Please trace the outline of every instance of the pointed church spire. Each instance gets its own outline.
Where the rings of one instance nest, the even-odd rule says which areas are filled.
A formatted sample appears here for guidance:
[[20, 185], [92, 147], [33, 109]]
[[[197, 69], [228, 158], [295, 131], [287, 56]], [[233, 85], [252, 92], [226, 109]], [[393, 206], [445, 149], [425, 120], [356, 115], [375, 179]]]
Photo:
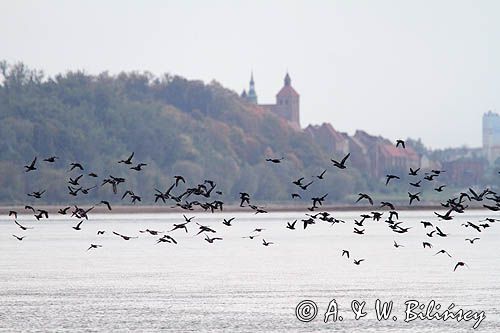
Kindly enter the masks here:
[[285, 86], [290, 86], [291, 84], [291, 79], [288, 72], [287, 71], [285, 78], [284, 77], [284, 82]]
[[253, 74], [253, 69], [251, 73], [251, 78], [248, 92], [247, 99], [250, 102], [254, 104], [257, 104], [258, 102], [257, 95], [255, 89], [255, 84]]

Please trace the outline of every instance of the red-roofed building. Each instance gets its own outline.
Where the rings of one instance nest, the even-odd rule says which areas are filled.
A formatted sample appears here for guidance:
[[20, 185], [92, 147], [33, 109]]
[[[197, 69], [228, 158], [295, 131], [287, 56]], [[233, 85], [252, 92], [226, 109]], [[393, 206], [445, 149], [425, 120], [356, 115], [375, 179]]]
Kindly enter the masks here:
[[284, 79], [284, 85], [276, 96], [276, 104], [257, 104], [257, 96], [255, 90], [255, 83], [253, 79], [253, 74], [252, 72], [249, 91], [248, 95], [244, 90], [241, 96], [249, 102], [269, 111], [286, 120], [290, 126], [297, 130], [301, 130], [300, 123], [300, 96], [291, 85], [291, 79], [288, 73], [286, 75]]

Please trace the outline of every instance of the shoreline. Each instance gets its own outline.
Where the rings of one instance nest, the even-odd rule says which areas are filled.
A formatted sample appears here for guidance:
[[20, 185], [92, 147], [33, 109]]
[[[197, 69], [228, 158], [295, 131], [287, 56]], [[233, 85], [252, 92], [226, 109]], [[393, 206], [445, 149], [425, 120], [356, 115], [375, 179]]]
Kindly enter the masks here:
[[[130, 205], [114, 205], [111, 211], [104, 206], [95, 206], [91, 213], [108, 214], [130, 214], [153, 213], [159, 214], [195, 212], [200, 213], [205, 213], [203, 209], [185, 210], [177, 207], [145, 205], [138, 206]], [[331, 212], [335, 211], [342, 212], [346, 212], [351, 211], [355, 212], [362, 211], [389, 211], [387, 207], [382, 208], [378, 206], [356, 205], [326, 205], [319, 207], [314, 211], [310, 211], [306, 208], [310, 206], [301, 206], [295, 205], [291, 206], [275, 204], [267, 206], [263, 208], [269, 213], [286, 212], [302, 212], [314, 214], [316, 212], [320, 212], [324, 211]], [[396, 207], [395, 211], [442, 211], [446, 209], [440, 205], [428, 204], [427, 205], [405, 206]], [[242, 207], [235, 205], [229, 205], [220, 210], [213, 213], [222, 213], [226, 212], [230, 213], [239, 212], [253, 212], [248, 206]], [[15, 205], [13, 206], [0, 206], [0, 215], [8, 215], [9, 211], [13, 210], [21, 214], [31, 212], [24, 209], [24, 206]], [[42, 205], [37, 207], [42, 207], [51, 214], [56, 214], [61, 207], [68, 207], [63, 205], [58, 206], [54, 205]], [[467, 207], [467, 210], [487, 210], [481, 206]], [[84, 204], [79, 207], [88, 208], [92, 206]]]

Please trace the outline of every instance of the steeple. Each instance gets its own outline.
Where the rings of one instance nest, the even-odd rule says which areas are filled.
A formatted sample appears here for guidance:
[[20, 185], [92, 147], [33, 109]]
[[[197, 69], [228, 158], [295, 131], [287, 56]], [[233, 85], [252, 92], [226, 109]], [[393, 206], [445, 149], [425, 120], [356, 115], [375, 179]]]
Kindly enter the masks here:
[[254, 104], [257, 104], [258, 102], [257, 95], [255, 89], [255, 84], [253, 76], [253, 70], [251, 73], [251, 78], [250, 82], [249, 87], [247, 98], [248, 101]]
[[285, 86], [290, 86], [291, 84], [291, 79], [288, 72], [287, 71], [285, 78], [284, 77], [284, 82]]

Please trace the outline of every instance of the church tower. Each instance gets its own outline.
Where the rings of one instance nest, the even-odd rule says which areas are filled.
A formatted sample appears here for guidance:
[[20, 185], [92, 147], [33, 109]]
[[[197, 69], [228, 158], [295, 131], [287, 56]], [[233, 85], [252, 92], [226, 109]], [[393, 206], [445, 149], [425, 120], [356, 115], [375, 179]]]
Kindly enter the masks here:
[[248, 94], [247, 95], [247, 99], [250, 103], [257, 104], [258, 102], [257, 93], [256, 95], [255, 86], [253, 75], [253, 71], [251, 74], [251, 78], [249, 86]]
[[276, 103], [275, 112], [280, 116], [288, 120], [289, 124], [298, 130], [300, 130], [300, 120], [299, 95], [294, 89], [291, 85], [291, 80], [290, 76], [287, 71], [284, 81], [284, 85], [281, 89], [276, 96]]

